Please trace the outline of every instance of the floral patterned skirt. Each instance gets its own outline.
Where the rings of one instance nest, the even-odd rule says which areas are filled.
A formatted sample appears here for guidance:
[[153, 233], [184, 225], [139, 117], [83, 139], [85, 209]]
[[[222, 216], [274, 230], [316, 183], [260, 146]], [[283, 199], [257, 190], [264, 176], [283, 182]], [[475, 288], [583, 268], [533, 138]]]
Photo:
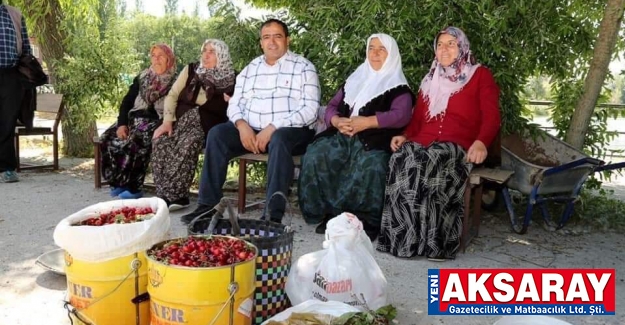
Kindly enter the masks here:
[[134, 192], [138, 191], [143, 185], [149, 162], [152, 149], [152, 137], [155, 130], [161, 123], [158, 115], [147, 112], [140, 111], [130, 112], [129, 125], [128, 124], [129, 133], [128, 138], [124, 140], [118, 138], [116, 132], [118, 127], [116, 123], [107, 129], [100, 138], [100, 148], [102, 160], [101, 168], [101, 172], [105, 180], [113, 187], [125, 187]]
[[156, 188], [157, 196], [170, 202], [189, 197], [189, 189], [194, 178], [199, 156], [202, 149], [205, 138], [205, 134], [202, 128], [198, 108], [193, 108], [185, 113], [175, 124], [172, 136], [164, 135], [154, 140], [152, 160], [152, 169]]

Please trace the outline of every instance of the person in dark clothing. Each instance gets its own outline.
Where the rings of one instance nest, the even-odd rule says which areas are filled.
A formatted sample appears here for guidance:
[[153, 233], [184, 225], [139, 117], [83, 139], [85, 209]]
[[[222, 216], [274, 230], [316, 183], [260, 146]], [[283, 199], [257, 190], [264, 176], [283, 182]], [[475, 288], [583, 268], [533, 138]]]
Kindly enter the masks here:
[[164, 121], [154, 134], [154, 140], [152, 166], [157, 195], [166, 201], [171, 212], [189, 206], [189, 190], [194, 177], [199, 155], [208, 132], [213, 126], [227, 121], [227, 106], [226, 95], [232, 95], [234, 90], [235, 76], [228, 47], [223, 41], [214, 39], [207, 39], [202, 46], [200, 62], [192, 63], [183, 69], [166, 98]]
[[316, 139], [308, 148], [303, 158], [298, 190], [299, 204], [306, 222], [311, 224], [320, 223], [315, 232], [325, 234], [326, 223], [332, 217], [344, 212], [354, 213], [362, 222], [365, 231], [373, 241], [379, 232], [382, 213], [386, 174], [388, 169], [388, 161], [391, 154], [390, 145], [392, 137], [401, 133], [404, 127], [409, 122], [414, 101], [414, 96], [402, 71], [401, 57], [396, 41], [388, 34], [373, 34], [367, 40], [366, 60], [347, 79], [344, 85], [326, 107], [325, 121], [329, 128], [318, 135]]
[[[20, 53], [27, 54], [31, 54], [31, 48], [24, 18], [16, 9], [4, 4], [0, 1], [0, 183], [6, 183], [17, 182], [19, 179], [16, 172], [17, 166], [16, 152], [14, 143], [15, 129], [20, 111], [21, 103], [25, 90], [20, 82], [20, 75], [17, 68]], [[17, 30], [14, 20], [21, 21], [21, 30]], [[21, 49], [18, 49], [18, 36], [21, 36]]]
[[164, 112], [164, 101], [175, 79], [175, 57], [171, 49], [165, 44], [153, 45], [150, 51], [151, 66], [140, 73], [134, 80], [122, 102], [117, 121], [102, 134], [100, 141], [100, 148], [102, 160], [102, 175], [109, 183], [111, 187], [111, 196], [128, 199], [142, 196], [141, 188], [143, 184], [150, 160], [153, 133], [161, 123]]

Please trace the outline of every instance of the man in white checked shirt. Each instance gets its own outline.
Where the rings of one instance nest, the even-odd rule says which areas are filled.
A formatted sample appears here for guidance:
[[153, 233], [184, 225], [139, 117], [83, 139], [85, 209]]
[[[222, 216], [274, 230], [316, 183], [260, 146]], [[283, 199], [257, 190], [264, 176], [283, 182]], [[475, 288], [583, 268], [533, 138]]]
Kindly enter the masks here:
[[[228, 161], [234, 157], [248, 152], [257, 153], [268, 153], [267, 190], [267, 201], [275, 191], [287, 192], [293, 177], [293, 164], [292, 155], [303, 154], [314, 135], [314, 128], [320, 97], [320, 90], [316, 69], [310, 61], [289, 51], [289, 35], [287, 26], [281, 20], [271, 19], [262, 24], [260, 34], [260, 43], [264, 54], [250, 62], [237, 77], [234, 94], [230, 100], [227, 113], [230, 121], [213, 127], [207, 135], [204, 162], [200, 182], [198, 206], [195, 211], [182, 217], [183, 222], [188, 223], [196, 217], [211, 210], [223, 196], [222, 187], [225, 181]], [[285, 201], [275, 198], [269, 205], [269, 216], [263, 216], [277, 222], [281, 221], [285, 207]]]

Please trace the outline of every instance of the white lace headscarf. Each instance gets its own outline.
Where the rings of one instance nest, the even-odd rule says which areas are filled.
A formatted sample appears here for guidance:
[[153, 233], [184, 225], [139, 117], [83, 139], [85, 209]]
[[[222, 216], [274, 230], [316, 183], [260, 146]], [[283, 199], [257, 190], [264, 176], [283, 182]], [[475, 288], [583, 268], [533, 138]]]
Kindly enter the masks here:
[[[367, 59], [347, 78], [344, 88], [345, 94], [344, 101], [352, 108], [355, 113], [373, 99], [381, 95], [385, 92], [398, 86], [408, 84], [403, 72], [402, 67], [401, 58], [397, 44], [394, 38], [386, 34], [378, 33], [370, 36], [367, 41]], [[369, 48], [371, 40], [375, 38], [379, 39], [382, 44], [385, 48], [388, 54], [386, 59], [379, 71], [373, 69], [368, 59]]]

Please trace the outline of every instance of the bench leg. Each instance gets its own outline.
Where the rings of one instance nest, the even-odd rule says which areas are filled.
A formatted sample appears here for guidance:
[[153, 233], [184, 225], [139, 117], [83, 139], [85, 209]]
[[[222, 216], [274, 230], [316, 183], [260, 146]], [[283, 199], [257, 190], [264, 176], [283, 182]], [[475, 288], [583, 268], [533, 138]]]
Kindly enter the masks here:
[[96, 189], [100, 189], [102, 187], [101, 176], [101, 161], [99, 144], [98, 142], [94, 142], [94, 185]]
[[483, 185], [480, 181], [480, 184], [476, 185], [474, 189], [473, 198], [472, 222], [472, 226], [475, 230], [473, 237], [477, 237], [479, 235], [479, 231], [481, 220], [481, 211], [482, 197]]
[[471, 207], [471, 195], [472, 189], [471, 185], [467, 182], [465, 189], [464, 198], [464, 209], [462, 219], [462, 231], [460, 241], [460, 250], [464, 253], [468, 244], [470, 240], [469, 235], [470, 237], [470, 228], [469, 219]]
[[55, 130], [53, 134], [53, 170], [58, 170], [59, 168], [59, 154], [58, 135], [58, 130]]
[[239, 159], [239, 172], [238, 195], [238, 213], [241, 214], [245, 213], [246, 203], [246, 169], [247, 159]]

